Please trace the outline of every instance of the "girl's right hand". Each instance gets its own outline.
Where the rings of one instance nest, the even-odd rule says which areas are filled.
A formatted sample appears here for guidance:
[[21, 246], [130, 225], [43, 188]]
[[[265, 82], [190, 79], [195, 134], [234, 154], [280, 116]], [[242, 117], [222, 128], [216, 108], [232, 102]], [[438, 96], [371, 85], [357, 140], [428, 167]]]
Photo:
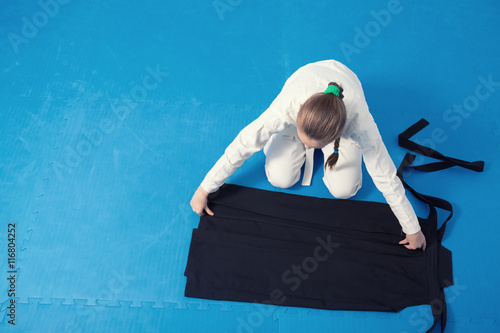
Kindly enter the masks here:
[[206, 214], [205, 213], [206, 211], [209, 215], [213, 216], [214, 214], [210, 209], [208, 206], [208, 202], [207, 198], [209, 193], [206, 191], [200, 186], [196, 191], [191, 200], [190, 204], [194, 212], [201, 216]]

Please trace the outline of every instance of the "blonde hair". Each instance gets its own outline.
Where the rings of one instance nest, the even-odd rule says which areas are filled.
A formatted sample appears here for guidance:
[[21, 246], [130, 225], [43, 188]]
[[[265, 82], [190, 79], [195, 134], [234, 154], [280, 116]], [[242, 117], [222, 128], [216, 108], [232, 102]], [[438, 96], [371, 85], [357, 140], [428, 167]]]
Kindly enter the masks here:
[[306, 100], [302, 106], [298, 114], [297, 123], [303, 133], [313, 140], [324, 143], [329, 143], [334, 142], [334, 152], [328, 158], [325, 167], [333, 168], [338, 160], [338, 150], [340, 141], [340, 137], [344, 128], [346, 121], [346, 109], [343, 100], [343, 88], [338, 84], [334, 82], [330, 82], [328, 86], [333, 85], [339, 88], [340, 92], [338, 97], [332, 93], [321, 93], [315, 94]]

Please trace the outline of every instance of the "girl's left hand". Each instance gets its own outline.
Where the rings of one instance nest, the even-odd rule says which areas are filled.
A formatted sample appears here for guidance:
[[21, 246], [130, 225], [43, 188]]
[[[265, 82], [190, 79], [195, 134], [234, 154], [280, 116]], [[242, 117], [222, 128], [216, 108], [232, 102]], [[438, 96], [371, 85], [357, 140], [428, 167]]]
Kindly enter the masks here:
[[408, 235], [407, 234], [405, 239], [399, 242], [399, 244], [404, 244], [405, 247], [409, 249], [414, 250], [420, 248], [424, 251], [425, 251], [426, 247], [426, 240], [421, 230], [420, 231], [414, 234]]

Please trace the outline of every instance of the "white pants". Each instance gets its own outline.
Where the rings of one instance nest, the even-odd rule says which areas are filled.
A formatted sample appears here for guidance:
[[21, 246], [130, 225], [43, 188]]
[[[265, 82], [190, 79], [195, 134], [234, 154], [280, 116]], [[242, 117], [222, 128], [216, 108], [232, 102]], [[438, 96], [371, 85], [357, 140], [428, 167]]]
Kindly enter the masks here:
[[[298, 137], [296, 126], [289, 126], [279, 133], [272, 136], [264, 148], [264, 152], [266, 156], [265, 169], [268, 180], [273, 185], [280, 188], [288, 188], [292, 186], [300, 179], [301, 173], [301, 168], [305, 161], [306, 157], [306, 150], [304, 145]], [[341, 138], [339, 148], [339, 158], [334, 168], [327, 167], [324, 172], [323, 181], [330, 192], [335, 198], [346, 199], [354, 196], [361, 187], [362, 181], [362, 171], [361, 167], [362, 155], [361, 150], [356, 142], [350, 139], [345, 139]], [[330, 143], [322, 149], [324, 156], [324, 164], [328, 158], [334, 151], [334, 144]]]

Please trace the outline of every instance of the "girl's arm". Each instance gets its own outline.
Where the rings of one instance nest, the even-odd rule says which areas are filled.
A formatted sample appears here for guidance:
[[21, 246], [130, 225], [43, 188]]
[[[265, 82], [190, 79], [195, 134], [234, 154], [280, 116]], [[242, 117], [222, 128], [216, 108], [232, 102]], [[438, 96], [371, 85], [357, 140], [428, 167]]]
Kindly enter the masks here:
[[368, 172], [373, 180], [377, 188], [381, 192], [397, 218], [406, 237], [400, 244], [409, 244], [405, 247], [411, 249], [421, 248], [425, 249], [425, 238], [422, 233], [417, 217], [406, 195], [404, 187], [401, 181], [397, 175], [397, 170], [388, 152], [372, 116], [369, 112], [365, 99], [359, 96], [353, 106], [357, 111], [361, 118], [356, 136], [356, 140], [360, 145], [363, 152], [363, 159]]

